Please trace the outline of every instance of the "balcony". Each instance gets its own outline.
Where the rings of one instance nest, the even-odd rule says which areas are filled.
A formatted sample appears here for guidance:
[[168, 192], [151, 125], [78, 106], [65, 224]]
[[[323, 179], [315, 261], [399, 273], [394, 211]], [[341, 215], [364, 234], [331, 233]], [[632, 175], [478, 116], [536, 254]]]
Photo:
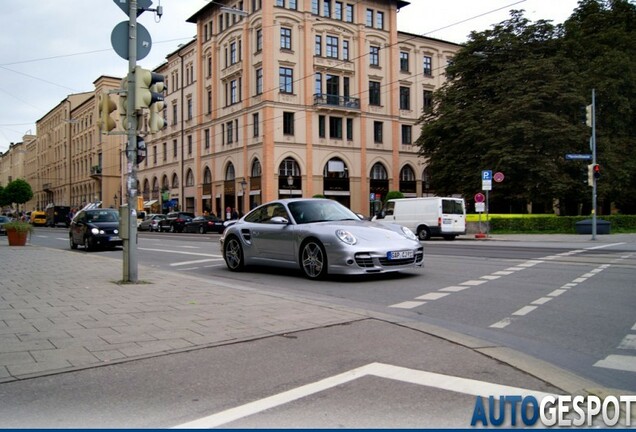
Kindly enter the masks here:
[[352, 97], [335, 95], [323, 94], [314, 94], [314, 106], [332, 109], [354, 110], [358, 111], [360, 108], [360, 99]]
[[94, 178], [98, 179], [102, 177], [102, 167], [98, 165], [94, 165], [96, 166], [92, 166], [90, 170], [90, 176]]
[[42, 185], [43, 191], [48, 192], [53, 192], [52, 187], [52, 183], [45, 183]]

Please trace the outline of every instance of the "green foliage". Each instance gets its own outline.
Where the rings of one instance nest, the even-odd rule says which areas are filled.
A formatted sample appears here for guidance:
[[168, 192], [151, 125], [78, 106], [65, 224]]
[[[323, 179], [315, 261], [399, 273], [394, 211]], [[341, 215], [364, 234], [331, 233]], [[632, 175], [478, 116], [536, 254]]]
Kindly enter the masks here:
[[[491, 232], [496, 233], [551, 233], [572, 234], [576, 234], [576, 222], [591, 219], [591, 216], [557, 216], [541, 215], [537, 217], [525, 217], [521, 218], [515, 217], [510, 218], [505, 216], [493, 217], [490, 221]], [[610, 229], [612, 233], [632, 233], [636, 232], [636, 215], [609, 215], [605, 216], [598, 216], [598, 220], [604, 220], [610, 222]]]
[[512, 11], [509, 19], [484, 32], [473, 32], [465, 46], [459, 50], [446, 71], [448, 80], [434, 95], [433, 108], [421, 117], [422, 132], [416, 143], [420, 148], [420, 155], [428, 159], [431, 187], [440, 195], [459, 193], [468, 198], [481, 188], [481, 169], [505, 172], [505, 181], [497, 185], [490, 204], [517, 202], [539, 204], [549, 210], [554, 199], [559, 199], [562, 213], [577, 214], [580, 207], [589, 204], [589, 189], [586, 184], [586, 165], [580, 162], [564, 160], [567, 153], [589, 153], [590, 129], [582, 123], [581, 109], [591, 102], [591, 88], [597, 88], [597, 140], [599, 148], [599, 162], [604, 169], [599, 185], [599, 194], [607, 201], [616, 202], [624, 213], [629, 206], [636, 213], [636, 121], [636, 16], [636, 6], [624, 0], [581, 0], [578, 8], [564, 26], [555, 26], [543, 19], [532, 23], [519, 11]]
[[2, 192], [2, 199], [6, 204], [3, 205], [10, 205], [14, 203], [19, 204], [23, 204], [28, 201], [33, 197], [33, 192], [31, 187], [29, 183], [22, 179], [17, 179], [10, 182]]
[[389, 191], [383, 199], [384, 204], [385, 203], [389, 200], [391, 199], [395, 199], [404, 198], [405, 197], [403, 193], [399, 191]]
[[316, 194], [311, 197], [313, 198], [326, 198], [325, 195], [320, 194]]
[[21, 221], [13, 221], [4, 224], [4, 228], [9, 231], [24, 232], [29, 232], [33, 231], [33, 227], [30, 223]]

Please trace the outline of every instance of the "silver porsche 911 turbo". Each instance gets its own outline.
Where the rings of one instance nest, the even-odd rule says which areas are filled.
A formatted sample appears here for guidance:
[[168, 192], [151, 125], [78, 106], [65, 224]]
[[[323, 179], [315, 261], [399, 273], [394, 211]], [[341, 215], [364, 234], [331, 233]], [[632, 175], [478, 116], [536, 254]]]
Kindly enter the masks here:
[[423, 248], [412, 231], [399, 225], [386, 225], [363, 220], [350, 210], [336, 201], [318, 198], [306, 199], [299, 198], [277, 200], [259, 206], [226, 228], [220, 240], [224, 259], [230, 271], [240, 271], [247, 265], [267, 265], [300, 269], [308, 279], [322, 279], [328, 274], [361, 274], [391, 272], [423, 266]]

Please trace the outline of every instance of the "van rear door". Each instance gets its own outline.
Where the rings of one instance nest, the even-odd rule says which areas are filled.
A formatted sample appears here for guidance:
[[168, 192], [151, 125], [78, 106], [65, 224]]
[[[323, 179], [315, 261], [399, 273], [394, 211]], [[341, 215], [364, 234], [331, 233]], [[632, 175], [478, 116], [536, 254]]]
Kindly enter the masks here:
[[442, 215], [441, 234], [466, 234], [465, 208], [464, 201], [461, 199], [454, 199], [444, 198], [442, 201]]

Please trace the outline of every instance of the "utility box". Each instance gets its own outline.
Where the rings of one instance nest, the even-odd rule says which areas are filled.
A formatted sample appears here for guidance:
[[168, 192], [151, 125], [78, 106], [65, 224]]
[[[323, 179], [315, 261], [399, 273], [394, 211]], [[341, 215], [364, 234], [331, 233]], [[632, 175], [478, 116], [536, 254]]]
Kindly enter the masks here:
[[[577, 234], [592, 234], [593, 223], [593, 219], [587, 219], [575, 223], [575, 230]], [[610, 234], [610, 222], [605, 220], [597, 219], [596, 222], [596, 234]]]

